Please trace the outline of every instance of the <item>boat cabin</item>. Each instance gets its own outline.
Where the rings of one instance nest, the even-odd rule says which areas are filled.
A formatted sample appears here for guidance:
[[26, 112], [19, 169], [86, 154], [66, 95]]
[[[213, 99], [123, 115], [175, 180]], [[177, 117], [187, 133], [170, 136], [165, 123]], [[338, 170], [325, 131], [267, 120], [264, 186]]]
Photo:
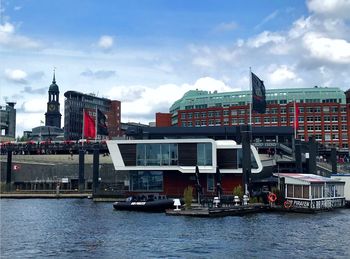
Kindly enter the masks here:
[[[130, 193], [158, 192], [169, 196], [176, 197], [183, 196], [184, 189], [189, 186], [194, 186], [199, 183], [202, 189], [204, 195], [214, 195], [216, 191], [217, 180], [216, 177], [218, 168], [220, 171], [223, 193], [231, 194], [234, 187], [242, 184], [242, 145], [238, 145], [234, 140], [192, 139], [156, 139], [152, 140], [110, 140], [106, 142], [116, 171], [126, 173], [127, 177], [125, 181]], [[254, 146], [251, 146], [251, 169], [253, 175], [262, 172], [262, 165], [257, 151]], [[199, 173], [198, 180], [196, 177], [196, 167], [198, 167]]]
[[273, 174], [278, 177], [283, 185], [285, 199], [290, 202], [294, 208], [301, 208], [318, 210], [319, 209], [325, 209], [343, 207], [345, 204], [344, 190], [345, 182], [343, 181], [311, 174], [285, 173]]

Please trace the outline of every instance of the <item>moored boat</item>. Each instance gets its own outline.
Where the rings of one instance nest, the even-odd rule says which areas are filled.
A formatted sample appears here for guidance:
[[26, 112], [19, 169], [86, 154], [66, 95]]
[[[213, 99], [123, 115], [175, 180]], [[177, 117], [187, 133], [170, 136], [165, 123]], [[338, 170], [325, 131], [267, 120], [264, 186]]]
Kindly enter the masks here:
[[173, 208], [174, 203], [172, 199], [168, 199], [165, 195], [149, 194], [143, 194], [141, 195], [128, 197], [125, 201], [119, 201], [114, 203], [113, 205], [114, 209], [119, 210], [135, 211], [152, 212], [163, 212], [167, 209]]

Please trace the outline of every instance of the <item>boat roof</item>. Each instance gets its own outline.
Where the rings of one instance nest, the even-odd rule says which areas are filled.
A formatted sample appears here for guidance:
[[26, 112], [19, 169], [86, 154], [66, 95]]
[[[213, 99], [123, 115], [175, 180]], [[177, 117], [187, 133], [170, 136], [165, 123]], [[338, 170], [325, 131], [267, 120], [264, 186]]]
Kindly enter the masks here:
[[286, 183], [291, 183], [291, 184], [299, 182], [310, 183], [345, 183], [342, 181], [331, 178], [325, 177], [318, 175], [311, 174], [291, 173], [275, 173], [274, 175], [279, 177], [283, 177], [286, 179]]

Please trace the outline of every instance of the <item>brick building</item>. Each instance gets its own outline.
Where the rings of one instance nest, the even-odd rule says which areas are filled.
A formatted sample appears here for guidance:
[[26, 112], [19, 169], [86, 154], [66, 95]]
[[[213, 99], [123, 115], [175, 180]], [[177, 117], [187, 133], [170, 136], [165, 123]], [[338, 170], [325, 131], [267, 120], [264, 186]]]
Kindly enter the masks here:
[[[346, 100], [350, 94], [348, 89], [347, 96], [343, 91], [338, 88], [331, 88], [316, 87], [312, 88], [276, 89], [266, 90], [267, 109], [265, 114], [252, 113], [252, 123], [255, 126], [294, 126], [294, 120], [297, 116], [298, 123], [296, 130], [297, 139], [308, 141], [310, 136], [315, 136], [317, 141], [326, 146], [336, 146], [343, 149], [348, 149], [350, 144], [350, 102]], [[191, 90], [186, 93], [170, 107], [170, 113], [172, 117], [171, 126], [188, 127], [221, 126], [233, 126], [250, 123], [250, 105], [251, 95], [250, 91], [228, 92], [221, 93], [196, 90]], [[297, 114], [295, 114], [295, 102], [297, 107]]]

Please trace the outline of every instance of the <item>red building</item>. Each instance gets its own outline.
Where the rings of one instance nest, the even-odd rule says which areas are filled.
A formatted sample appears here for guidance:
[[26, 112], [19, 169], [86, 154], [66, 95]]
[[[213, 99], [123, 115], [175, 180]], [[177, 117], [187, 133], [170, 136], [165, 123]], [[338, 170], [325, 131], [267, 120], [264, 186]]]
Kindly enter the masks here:
[[[291, 89], [281, 89], [267, 90], [267, 108], [265, 114], [252, 113], [252, 124], [256, 126], [295, 126], [294, 121], [296, 116], [298, 121], [296, 129], [296, 135], [298, 139], [308, 141], [310, 136], [315, 136], [317, 141], [326, 146], [336, 146], [343, 149], [348, 149], [350, 145], [350, 102], [346, 102], [345, 93], [337, 88], [317, 88]], [[250, 110], [249, 105], [250, 99], [250, 91], [221, 93], [201, 91], [188, 91], [181, 100], [176, 101], [170, 109], [172, 116], [172, 125], [182, 127], [223, 126], [233, 126], [250, 123]], [[294, 99], [298, 109], [296, 114], [294, 110]], [[347, 90], [347, 98], [350, 94]]]
[[158, 112], [157, 114], [156, 112], [156, 127], [167, 127], [171, 126], [171, 117], [172, 117], [171, 113], [162, 113]]
[[106, 113], [108, 130], [109, 139], [114, 139], [112, 138], [117, 137], [121, 136], [121, 126], [120, 128], [121, 120], [121, 102], [116, 100], [112, 100], [110, 104], [109, 109]]

